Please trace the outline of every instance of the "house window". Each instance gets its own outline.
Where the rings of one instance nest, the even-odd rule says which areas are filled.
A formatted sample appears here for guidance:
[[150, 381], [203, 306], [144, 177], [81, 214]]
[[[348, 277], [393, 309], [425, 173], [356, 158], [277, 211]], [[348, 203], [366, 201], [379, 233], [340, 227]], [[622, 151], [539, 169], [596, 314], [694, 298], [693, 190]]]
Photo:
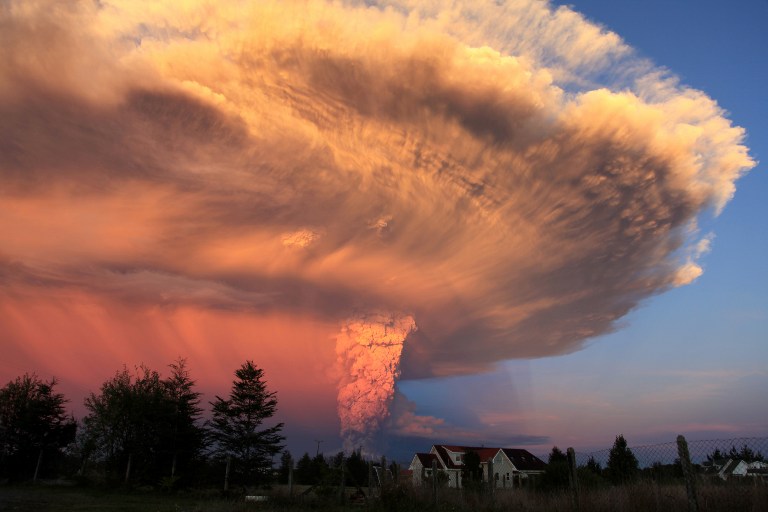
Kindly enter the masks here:
[[462, 454], [461, 456], [460, 454], [456, 456], [456, 459], [459, 463], [462, 459]]

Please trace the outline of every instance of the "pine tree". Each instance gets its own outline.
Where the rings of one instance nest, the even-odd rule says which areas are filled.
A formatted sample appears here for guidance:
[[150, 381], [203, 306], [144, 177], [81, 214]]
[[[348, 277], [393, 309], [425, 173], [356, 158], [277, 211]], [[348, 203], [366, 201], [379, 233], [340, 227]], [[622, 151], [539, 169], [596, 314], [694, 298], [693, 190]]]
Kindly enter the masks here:
[[563, 462], [567, 463], [568, 459], [566, 454], [560, 449], [556, 446], [553, 446], [552, 450], [549, 455], [548, 459], [548, 463]]
[[543, 476], [542, 483], [545, 488], [554, 489], [564, 488], [568, 486], [569, 480], [569, 472], [567, 455], [560, 449], [554, 445], [548, 457], [548, 462], [547, 467]]
[[296, 481], [298, 484], [307, 485], [311, 485], [316, 483], [313, 478], [313, 474], [312, 459], [306, 451], [305, 453], [297, 462], [295, 471]]
[[279, 484], [289, 484], [290, 473], [293, 468], [293, 459], [291, 454], [288, 450], [284, 450], [281, 455], [281, 462], [279, 472]]
[[173, 480], [176, 476], [177, 470], [187, 465], [199, 455], [204, 446], [204, 429], [198, 425], [202, 412], [200, 401], [201, 393], [194, 390], [195, 381], [191, 379], [189, 372], [186, 367], [186, 360], [181, 358], [168, 366], [172, 371], [170, 376], [163, 381], [169, 401], [173, 409], [172, 423], [169, 427], [167, 447], [171, 453], [171, 462], [170, 475]]
[[347, 459], [347, 467], [348, 477], [351, 483], [358, 486], [363, 487], [368, 486], [368, 464], [364, 459], [360, 450], [356, 451], [353, 450], [351, 454]]
[[593, 457], [595, 456], [590, 456], [587, 462], [585, 467], [592, 472], [598, 475], [602, 474], [602, 469], [601, 464]]
[[616, 437], [615, 442], [609, 453], [609, 458], [606, 469], [607, 475], [613, 484], [621, 484], [629, 482], [635, 479], [639, 471], [639, 465], [637, 460], [631, 450], [627, 447], [627, 443], [622, 434]]
[[276, 393], [268, 391], [262, 369], [257, 368], [252, 361], [246, 361], [235, 373], [236, 378], [233, 382], [229, 398], [225, 399], [218, 396], [211, 402], [213, 415], [209, 424], [212, 438], [216, 444], [215, 450], [222, 456], [232, 458], [232, 477], [244, 484], [258, 483], [268, 480], [272, 457], [281, 451], [284, 438], [281, 434], [283, 423], [264, 428], [263, 423], [274, 415], [277, 409]]

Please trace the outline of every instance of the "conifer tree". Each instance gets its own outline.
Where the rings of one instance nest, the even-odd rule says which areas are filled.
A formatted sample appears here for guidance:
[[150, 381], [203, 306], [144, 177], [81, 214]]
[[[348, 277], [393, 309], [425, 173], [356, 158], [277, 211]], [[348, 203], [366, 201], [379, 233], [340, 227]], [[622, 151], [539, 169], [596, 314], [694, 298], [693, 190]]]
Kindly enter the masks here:
[[609, 453], [609, 458], [606, 469], [607, 475], [613, 484], [622, 484], [627, 483], [635, 479], [639, 471], [639, 465], [637, 459], [629, 448], [623, 434], [616, 437], [615, 442]]
[[272, 457], [281, 451], [284, 438], [281, 434], [283, 422], [265, 428], [264, 423], [274, 415], [277, 409], [276, 392], [268, 391], [262, 369], [256, 367], [252, 361], [246, 361], [235, 373], [236, 378], [233, 382], [229, 398], [225, 399], [218, 396], [211, 402], [213, 415], [209, 423], [211, 436], [216, 444], [215, 451], [221, 456], [232, 459], [232, 476], [243, 484], [259, 483], [268, 480]]
[[167, 433], [168, 439], [167, 448], [171, 453], [171, 460], [170, 475], [172, 479], [176, 477], [177, 470], [185, 466], [189, 467], [189, 463], [198, 457], [204, 446], [205, 439], [204, 430], [199, 424], [202, 411], [200, 404], [201, 393], [194, 390], [195, 381], [191, 378], [186, 366], [186, 359], [180, 358], [169, 365], [172, 374], [163, 381], [172, 410], [171, 424]]

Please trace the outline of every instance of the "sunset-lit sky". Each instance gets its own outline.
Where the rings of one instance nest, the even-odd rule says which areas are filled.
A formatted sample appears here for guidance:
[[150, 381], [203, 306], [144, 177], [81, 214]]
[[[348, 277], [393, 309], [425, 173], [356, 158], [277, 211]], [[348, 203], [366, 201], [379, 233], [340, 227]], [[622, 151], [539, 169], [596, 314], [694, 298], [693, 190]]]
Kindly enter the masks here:
[[161, 2], [150, 5], [110, 0], [99, 4], [15, 1], [0, 4], [0, 382], [27, 371], [58, 377], [76, 415], [83, 415], [82, 398], [125, 364], [159, 368], [183, 356], [207, 398], [227, 393], [234, 369], [247, 358], [264, 369], [294, 454], [361, 445], [402, 458], [437, 442], [525, 447], [542, 454], [553, 444], [585, 450], [607, 447], [620, 432], [634, 445], [669, 441], [682, 432], [691, 440], [761, 435], [768, 433], [768, 283], [764, 160], [768, 151], [767, 2], [585, 1], [566, 5], [520, 0], [497, 6], [493, 2]]

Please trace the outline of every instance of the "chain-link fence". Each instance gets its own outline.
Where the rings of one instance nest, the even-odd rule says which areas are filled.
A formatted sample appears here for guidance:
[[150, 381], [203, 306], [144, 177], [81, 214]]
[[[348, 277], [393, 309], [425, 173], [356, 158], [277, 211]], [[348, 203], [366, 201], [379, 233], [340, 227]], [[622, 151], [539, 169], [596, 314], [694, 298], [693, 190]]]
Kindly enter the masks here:
[[[726, 479], [732, 475], [768, 478], [768, 437], [742, 437], [740, 438], [687, 441], [691, 461], [698, 473], [712, 473], [715, 468], [722, 468], [730, 459], [731, 465], [719, 473], [721, 477]], [[636, 458], [638, 468], [642, 471], [679, 464], [678, 442], [668, 443], [628, 447], [627, 450]], [[591, 452], [576, 452], [576, 462], [578, 466], [606, 469], [611, 458], [612, 448]], [[737, 462], [744, 462], [740, 466]]]

